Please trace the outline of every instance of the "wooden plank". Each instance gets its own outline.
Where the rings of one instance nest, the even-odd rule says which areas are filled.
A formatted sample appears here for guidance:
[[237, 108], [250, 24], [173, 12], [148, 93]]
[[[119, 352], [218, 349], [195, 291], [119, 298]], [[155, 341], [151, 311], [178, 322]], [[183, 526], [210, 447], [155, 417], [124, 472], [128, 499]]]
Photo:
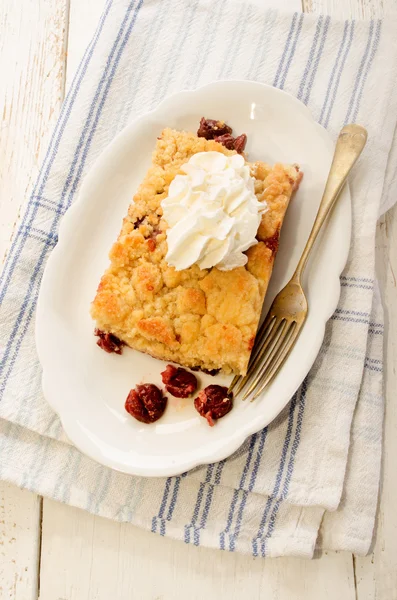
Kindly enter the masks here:
[[355, 598], [353, 573], [350, 567], [351, 555], [333, 553], [313, 561], [293, 559], [264, 560], [216, 550], [198, 548], [155, 535], [126, 524], [118, 524], [54, 502], [46, 499], [44, 513], [40, 600], [53, 600], [59, 598], [70, 600], [122, 600], [129, 599], [146, 600], [158, 598], [164, 600], [194, 600], [222, 598], [237, 600], [244, 598], [276, 600], [351, 600]]
[[9, 245], [9, 241], [22, 204], [27, 201], [32, 185], [36, 178], [55, 124], [64, 93], [65, 67], [65, 55], [68, 19], [68, 0], [36, 0], [32, 2], [15, 2], [15, 0], [1, 0], [0, 5], [0, 71], [1, 75], [0, 98], [1, 131], [0, 142], [0, 263]]
[[397, 516], [396, 507], [397, 485], [395, 461], [397, 454], [397, 375], [396, 371], [397, 359], [397, 304], [396, 300], [397, 274], [397, 205], [381, 219], [378, 229], [377, 242], [377, 270], [385, 308], [387, 338], [386, 343], [385, 389], [387, 399], [384, 431], [384, 448], [381, 499], [377, 523], [376, 542], [373, 553], [365, 558], [357, 558], [355, 562], [358, 596], [358, 600], [397, 600]]
[[0, 599], [5, 600], [36, 600], [38, 596], [38, 586], [41, 509], [41, 498], [25, 490], [21, 490], [4, 482], [0, 482]]

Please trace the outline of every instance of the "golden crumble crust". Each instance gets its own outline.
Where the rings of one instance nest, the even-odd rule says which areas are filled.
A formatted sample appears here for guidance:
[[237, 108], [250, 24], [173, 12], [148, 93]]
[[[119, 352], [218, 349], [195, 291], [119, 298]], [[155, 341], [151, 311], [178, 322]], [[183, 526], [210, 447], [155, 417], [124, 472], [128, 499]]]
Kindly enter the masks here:
[[259, 243], [247, 251], [248, 261], [246, 265], [229, 271], [220, 271], [216, 268], [202, 270], [196, 265], [179, 272], [167, 264], [166, 222], [162, 218], [161, 200], [166, 197], [170, 183], [180, 171], [180, 167], [195, 153], [214, 150], [227, 155], [236, 154], [217, 142], [199, 137], [192, 133], [165, 129], [157, 142], [150, 167], [130, 206], [119, 235], [109, 254], [110, 264], [102, 278], [91, 308], [91, 314], [100, 330], [112, 333], [132, 348], [148, 353], [157, 358], [207, 370], [221, 369], [225, 373], [245, 373], [252, 348], [264, 298], [272, 270], [280, 230], [291, 195], [302, 177], [297, 167], [277, 164], [273, 167], [261, 162], [249, 164], [255, 183], [255, 192], [259, 201], [266, 201], [269, 209], [263, 216], [258, 232]]

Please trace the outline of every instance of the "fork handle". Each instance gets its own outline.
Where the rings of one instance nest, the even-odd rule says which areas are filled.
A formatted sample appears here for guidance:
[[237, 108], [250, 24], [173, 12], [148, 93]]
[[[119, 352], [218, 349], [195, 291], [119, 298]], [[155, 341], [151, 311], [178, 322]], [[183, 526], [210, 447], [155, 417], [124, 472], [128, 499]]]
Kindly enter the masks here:
[[364, 148], [367, 140], [367, 132], [365, 128], [356, 124], [350, 124], [343, 127], [338, 137], [332, 163], [323, 196], [319, 207], [318, 212], [309, 237], [292, 279], [299, 282], [311, 250], [319, 232], [326, 218], [340, 194], [348, 175]]

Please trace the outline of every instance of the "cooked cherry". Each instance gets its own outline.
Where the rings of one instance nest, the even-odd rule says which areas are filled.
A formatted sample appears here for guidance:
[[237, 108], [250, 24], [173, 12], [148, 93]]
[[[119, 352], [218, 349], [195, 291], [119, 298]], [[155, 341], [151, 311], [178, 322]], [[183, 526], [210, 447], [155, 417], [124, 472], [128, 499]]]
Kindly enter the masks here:
[[162, 391], [153, 384], [141, 384], [131, 390], [126, 400], [125, 405], [126, 411], [139, 421], [145, 423], [152, 423], [158, 420], [163, 414], [165, 410], [167, 402], [167, 398], [163, 396]]
[[196, 135], [199, 137], [203, 137], [209, 140], [222, 135], [227, 134], [232, 134], [232, 129], [225, 122], [211, 119], [207, 119], [202, 117], [200, 121], [200, 125]]
[[115, 353], [121, 355], [123, 346], [126, 344], [114, 335], [110, 333], [106, 333], [103, 331], [96, 328], [94, 332], [95, 335], [98, 336], [97, 345], [102, 349], [109, 353]]
[[197, 379], [193, 374], [184, 369], [179, 367], [177, 368], [172, 365], [167, 365], [166, 370], [161, 373], [163, 382], [165, 385], [167, 391], [174, 396], [180, 398], [186, 398], [196, 391], [197, 387]]
[[210, 426], [214, 426], [214, 419], [218, 419], [223, 417], [231, 410], [233, 402], [232, 394], [228, 394], [228, 388], [223, 386], [215, 385], [210, 385], [203, 389], [199, 394], [194, 403], [196, 409], [200, 415], [206, 418]]

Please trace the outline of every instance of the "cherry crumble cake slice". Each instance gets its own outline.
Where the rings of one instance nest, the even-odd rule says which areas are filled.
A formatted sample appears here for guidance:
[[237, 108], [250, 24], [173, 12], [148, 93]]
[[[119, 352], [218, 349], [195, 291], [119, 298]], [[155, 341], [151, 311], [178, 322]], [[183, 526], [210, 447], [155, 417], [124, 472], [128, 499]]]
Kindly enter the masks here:
[[245, 374], [253, 344], [278, 245], [281, 226], [292, 194], [298, 187], [302, 174], [297, 166], [278, 164], [272, 167], [262, 162], [249, 163], [245, 162], [254, 181], [254, 192], [258, 201], [267, 204], [267, 210], [262, 213], [255, 243], [245, 252], [247, 264], [226, 270], [199, 267], [197, 263], [177, 271], [166, 259], [168, 225], [163, 216], [162, 201], [167, 197], [170, 184], [194, 154], [206, 152], [217, 153], [229, 157], [243, 152], [246, 136], [231, 137], [232, 130], [224, 123], [202, 119], [198, 135], [188, 132], [165, 129], [158, 140], [152, 159], [152, 163], [130, 206], [118, 239], [110, 251], [110, 265], [102, 277], [91, 310], [101, 342], [110, 335], [112, 340], [158, 358], [205, 371]]

